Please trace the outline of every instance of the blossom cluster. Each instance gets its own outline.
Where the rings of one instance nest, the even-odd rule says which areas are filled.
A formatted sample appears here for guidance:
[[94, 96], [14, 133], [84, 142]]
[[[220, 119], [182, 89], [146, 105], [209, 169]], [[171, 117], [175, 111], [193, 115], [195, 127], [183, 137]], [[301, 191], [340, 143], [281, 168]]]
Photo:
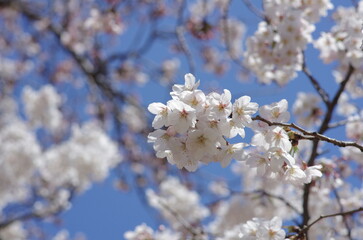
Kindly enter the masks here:
[[42, 126], [50, 130], [54, 130], [60, 127], [62, 120], [62, 114], [59, 107], [62, 101], [60, 95], [57, 94], [54, 88], [50, 85], [44, 85], [40, 90], [36, 91], [28, 86], [24, 88], [22, 96], [25, 104], [25, 109], [26, 115], [31, 125], [36, 128]]
[[[121, 161], [116, 143], [109, 138], [101, 127], [94, 122], [89, 122], [80, 126], [76, 124], [72, 125], [72, 131], [69, 137], [52, 145], [48, 141], [43, 146], [39, 136], [51, 137], [55, 134], [54, 130], [60, 130], [59, 126], [65, 121], [59, 109], [62, 103], [62, 98], [53, 86], [47, 85], [38, 90], [34, 90], [29, 87], [24, 87], [22, 94], [24, 105], [24, 111], [27, 122], [19, 116], [17, 103], [9, 96], [0, 100], [0, 139], [2, 143], [0, 147], [0, 207], [1, 217], [6, 220], [7, 215], [5, 209], [11, 204], [17, 205], [31, 199], [35, 199], [29, 210], [36, 212], [39, 216], [51, 214], [69, 208], [72, 192], [84, 192], [94, 181], [100, 181], [106, 178], [111, 168]], [[3, 229], [0, 234], [1, 238], [26, 239], [21, 221], [12, 224]], [[43, 128], [46, 133], [37, 135], [36, 128]], [[13, 235], [13, 231], [18, 232], [19, 236]]]
[[169, 223], [174, 229], [182, 229], [185, 227], [198, 222], [202, 220], [209, 215], [209, 211], [207, 208], [200, 204], [200, 201], [198, 193], [194, 191], [188, 190], [177, 178], [169, 177], [162, 182], [160, 186], [160, 192], [158, 193], [151, 189], [146, 190], [146, 194], [149, 204], [153, 207], [159, 210], [163, 216]]
[[252, 239], [257, 240], [264, 240], [268, 239], [275, 240], [284, 240], [286, 234], [282, 227], [282, 221], [279, 217], [275, 217], [270, 220], [267, 220], [255, 218], [246, 222], [245, 224], [238, 225], [228, 231], [224, 232], [224, 237], [219, 240], [233, 240], [237, 238], [243, 240], [248, 240]]
[[[252, 168], [257, 168], [259, 174], [273, 178], [280, 178], [294, 184], [301, 184], [310, 182], [314, 176], [321, 176], [320, 166], [304, 167], [298, 165], [292, 155], [294, 151], [287, 131], [279, 126], [271, 126], [261, 121], [253, 121], [252, 116], [259, 110], [261, 117], [269, 121], [277, 123], [283, 123], [289, 120], [288, 104], [285, 100], [258, 108], [258, 104], [251, 101], [250, 96], [243, 96], [239, 98], [232, 104], [230, 91], [225, 89], [221, 95], [215, 92], [205, 95], [203, 91], [198, 89], [199, 83], [192, 74], [185, 74], [185, 85], [174, 85], [171, 94], [172, 100], [168, 101], [166, 105], [162, 103], [151, 103], [148, 108], [150, 112], [156, 115], [151, 125], [157, 130], [149, 134], [148, 141], [153, 144], [157, 157], [162, 158], [166, 157], [170, 164], [175, 164], [179, 169], [184, 168], [190, 171], [195, 171], [200, 163], [220, 162], [223, 167], [227, 166], [232, 159], [244, 161]], [[239, 135], [245, 137], [245, 127], [251, 128], [255, 133], [252, 139], [253, 148], [245, 152], [246, 143], [231, 143], [226, 140]]]
[[179, 233], [171, 231], [171, 230], [164, 227], [165, 226], [160, 226], [158, 231], [155, 231], [151, 228], [145, 224], [141, 224], [141, 225], [136, 226], [134, 231], [129, 231], [125, 232], [124, 237], [127, 240], [145, 240], [143, 239], [152, 240], [177, 240], [181, 239]]
[[363, 1], [360, 1], [356, 7], [339, 7], [333, 15], [333, 18], [337, 24], [328, 32], [322, 32], [320, 38], [313, 43], [315, 47], [320, 50], [320, 57], [325, 63], [329, 63], [333, 61], [338, 61], [339, 63], [338, 67], [334, 73], [337, 82], [342, 82], [350, 65], [355, 69], [346, 88], [346, 89], [353, 97], [357, 98], [363, 96], [362, 80], [363, 76], [362, 64], [363, 60], [363, 54], [361, 47], [363, 36], [362, 26], [363, 10]]
[[313, 1], [263, 0], [266, 9], [265, 14], [265, 21], [261, 21], [255, 34], [247, 39], [247, 49], [245, 53], [244, 63], [258, 78], [261, 83], [269, 83], [275, 81], [282, 86], [297, 76], [296, 71], [302, 70], [303, 58], [302, 52], [306, 47], [307, 43], [312, 41], [311, 33], [315, 30], [313, 23], [319, 20], [319, 16], [326, 16], [327, 10], [333, 7], [329, 0], [321, 1]]

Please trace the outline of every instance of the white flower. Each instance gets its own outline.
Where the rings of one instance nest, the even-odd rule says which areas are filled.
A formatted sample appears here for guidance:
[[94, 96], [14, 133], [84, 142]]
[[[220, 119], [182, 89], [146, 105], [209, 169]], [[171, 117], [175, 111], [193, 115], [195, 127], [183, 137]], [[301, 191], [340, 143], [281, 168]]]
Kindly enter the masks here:
[[285, 231], [281, 229], [282, 225], [282, 221], [279, 217], [275, 217], [268, 221], [263, 221], [259, 227], [258, 231], [257, 232], [257, 239], [262, 240], [284, 240], [286, 235]]
[[148, 143], [154, 143], [153, 146], [153, 147], [156, 152], [156, 156], [160, 158], [163, 158], [167, 156], [170, 149], [170, 148], [169, 144], [174, 135], [175, 135], [171, 129], [171, 127], [170, 126], [166, 132], [166, 130], [158, 129], [156, 131], [152, 132], [148, 135]]
[[238, 135], [240, 135], [243, 139], [245, 136], [245, 132], [243, 127], [239, 127], [234, 121], [233, 119], [229, 118], [228, 118], [225, 120], [220, 122], [220, 126], [221, 132], [225, 137], [229, 138], [233, 138]]
[[271, 160], [270, 166], [273, 171], [277, 172], [280, 170], [284, 163], [285, 163], [289, 166], [291, 166], [295, 165], [295, 159], [288, 153], [283, 149], [279, 147], [273, 147], [268, 150], [268, 155]]
[[249, 102], [252, 100], [249, 96], [242, 96], [234, 102], [233, 107], [233, 116], [232, 116], [235, 123], [239, 125], [247, 125], [252, 122], [252, 120], [251, 115], [255, 114], [257, 112], [258, 108], [258, 104], [253, 102]]
[[283, 123], [288, 122], [290, 115], [288, 111], [287, 113], [288, 107], [288, 103], [286, 99], [282, 99], [281, 101], [273, 103], [269, 105], [265, 105], [259, 108], [260, 116], [272, 122], [276, 122]]
[[224, 167], [228, 166], [232, 159], [239, 160], [243, 160], [245, 156], [243, 148], [244, 147], [248, 145], [244, 143], [238, 143], [234, 144], [222, 145], [219, 155], [221, 166]]
[[186, 91], [182, 92], [179, 96], [180, 100], [182, 101], [193, 108], [198, 112], [202, 112], [204, 109], [204, 104], [206, 100], [206, 97], [204, 93], [200, 90], [195, 90], [193, 91]]
[[216, 132], [209, 128], [206, 128], [202, 130], [193, 130], [189, 132], [188, 133], [188, 137], [186, 141], [186, 145], [188, 150], [190, 153], [190, 157], [195, 161], [200, 160], [206, 155], [214, 155], [212, 154], [216, 152], [216, 141], [218, 136]]
[[169, 114], [168, 115], [168, 125], [173, 125], [176, 131], [181, 134], [186, 132], [190, 127], [194, 127], [194, 126], [196, 122], [196, 110], [191, 107], [183, 102], [182, 102], [178, 100], [170, 100], [167, 104], [170, 110]]
[[266, 143], [268, 144], [268, 148], [273, 147], [279, 147], [285, 150], [286, 151], [290, 151], [290, 150], [292, 146], [288, 136], [285, 130], [282, 128], [278, 126], [274, 127], [273, 127], [268, 131], [267, 132], [265, 138]]
[[215, 93], [211, 94], [212, 99], [211, 101], [210, 112], [211, 116], [215, 119], [224, 119], [230, 115], [232, 111], [231, 94], [229, 90], [224, 89], [224, 93], [223, 94], [219, 94]]
[[168, 114], [169, 110], [167, 106], [161, 103], [157, 102], [158, 103], [151, 103], [148, 107], [149, 112], [156, 115], [152, 123], [152, 127], [156, 129], [158, 129], [164, 126], [167, 126]]
[[304, 171], [306, 176], [304, 184], [305, 183], [309, 183], [311, 182], [313, 178], [322, 177], [322, 171], [321, 173], [322, 165], [314, 165], [316, 166], [311, 166], [305, 169]]
[[265, 155], [264, 155], [257, 153], [256, 153], [253, 152], [249, 154], [247, 158], [246, 164], [252, 168], [257, 168], [257, 174], [260, 176], [264, 175], [268, 170], [270, 166], [270, 159]]
[[200, 81], [196, 82], [195, 77], [190, 73], [186, 74], [185, 74], [184, 80], [185, 78], [185, 84], [183, 85], [179, 85], [175, 84], [172, 88], [173, 92], [171, 92], [171, 96], [175, 99], [178, 99], [180, 94], [184, 91], [192, 91], [197, 89], [200, 83]]
[[303, 170], [301, 170], [299, 166], [295, 165], [291, 166], [287, 166], [287, 168], [284, 174], [284, 180], [292, 184], [298, 185], [302, 185], [305, 183], [306, 179], [306, 175]]
[[241, 230], [243, 238], [242, 236], [242, 239], [245, 240], [255, 240], [257, 236], [258, 229], [260, 225], [258, 219], [252, 219], [252, 221], [248, 221], [244, 224], [242, 226], [242, 230]]
[[199, 163], [198, 160], [189, 157], [189, 152], [186, 145], [185, 140], [178, 138], [173, 138], [170, 142], [169, 146], [171, 150], [171, 154], [167, 156], [168, 161], [172, 164], [176, 164], [176, 166], [180, 169], [184, 167], [185, 168], [189, 171], [195, 171], [197, 168]]

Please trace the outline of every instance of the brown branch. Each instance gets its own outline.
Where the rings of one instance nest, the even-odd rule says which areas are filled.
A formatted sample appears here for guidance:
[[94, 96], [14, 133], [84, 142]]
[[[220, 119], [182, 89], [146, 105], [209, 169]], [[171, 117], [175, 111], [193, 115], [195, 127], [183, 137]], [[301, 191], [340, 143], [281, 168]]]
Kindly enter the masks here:
[[323, 219], [338, 216], [344, 216], [351, 215], [355, 213], [363, 211], [363, 207], [361, 207], [356, 209], [344, 212], [334, 213], [335, 214], [322, 215], [311, 223], [302, 228], [298, 234], [294, 236], [300, 237], [307, 233], [310, 228], [318, 222], [322, 220]]
[[[137, 102], [131, 97], [121, 92], [114, 90], [108, 82], [107, 84], [105, 63], [107, 63], [107, 60], [102, 62], [98, 67], [93, 64], [87, 57], [78, 55], [71, 47], [62, 43], [61, 38], [62, 30], [58, 28], [51, 24], [49, 24], [48, 29], [55, 37], [58, 43], [63, 49], [66, 53], [70, 55], [82, 72], [89, 80], [92, 83], [99, 88], [104, 95], [110, 100], [118, 99], [122, 102], [125, 102], [134, 106], [140, 109], [141, 108]], [[27, 5], [21, 5], [20, 3], [15, 6], [15, 9], [21, 13], [31, 21], [37, 21], [43, 19], [35, 13], [29, 9]], [[138, 53], [146, 51], [152, 45], [152, 40], [150, 40], [138, 50]], [[150, 39], [154, 39], [154, 38], [150, 36]]]
[[284, 204], [295, 212], [300, 215], [301, 213], [298, 209], [289, 202], [283, 197], [278, 195], [276, 195], [269, 193], [264, 190], [257, 190], [256, 192], [260, 193], [263, 196], [265, 196], [279, 200], [284, 203]]
[[336, 122], [329, 124], [329, 129], [336, 128], [342, 126], [343, 126], [349, 123], [353, 123], [363, 121], [363, 118], [359, 118], [355, 119], [346, 119]]
[[310, 140], [318, 140], [328, 142], [340, 147], [345, 147], [350, 146], [355, 147], [359, 149], [363, 152], [363, 146], [362, 146], [355, 142], [350, 142], [337, 140], [326, 136], [317, 132], [314, 132], [308, 131], [300, 127], [293, 123], [284, 123], [272, 122], [268, 120], [261, 117], [261, 116], [257, 115], [257, 116], [251, 119], [255, 120], [259, 120], [262, 121], [266, 123], [270, 126], [278, 126], [292, 128], [297, 130], [303, 134], [305, 135], [297, 135], [303, 139]]
[[[296, 207], [291, 204], [288, 200], [281, 196], [270, 193], [262, 189], [258, 189], [253, 191], [247, 192], [231, 191], [231, 194], [234, 195], [238, 195], [247, 196], [251, 195], [256, 194], [260, 195], [261, 197], [266, 196], [271, 198], [276, 199], [282, 202], [289, 208], [295, 212], [300, 215], [301, 213]], [[216, 203], [217, 202], [213, 202], [208, 205], [212, 205]]]
[[304, 58], [302, 66], [302, 70], [309, 79], [313, 86], [316, 90], [327, 107], [328, 107], [330, 103], [329, 101], [329, 97], [327, 92], [321, 87], [319, 83], [311, 73], [307, 67], [306, 64], [305, 58], [305, 54], [303, 52], [303, 58]]
[[[329, 101], [329, 105], [327, 106], [327, 110], [323, 121], [317, 134], [324, 134], [325, 131], [329, 129], [329, 124], [331, 120], [332, 115], [340, 97], [344, 90], [346, 85], [354, 71], [354, 69], [350, 64], [344, 79], [340, 84], [339, 88], [331, 101]], [[309, 209], [309, 199], [311, 183], [305, 184], [304, 188], [303, 201], [303, 214], [302, 216], [303, 220], [301, 226], [306, 226], [310, 218]], [[311, 154], [308, 162], [308, 166], [313, 166], [316, 158], [318, 156], [318, 152], [319, 138], [313, 140], [313, 144]], [[357, 147], [362, 151], [363, 147], [356, 143], [352, 143], [351, 146]], [[308, 236], [306, 236], [307, 240], [308, 240]], [[344, 145], [347, 146], [349, 145]]]
[[323, 134], [328, 128], [332, 115], [340, 97], [344, 90], [350, 78], [354, 71], [354, 69], [352, 65], [349, 65], [348, 70], [344, 79], [340, 84], [340, 86], [333, 99], [330, 103], [327, 110], [326, 115], [319, 130], [319, 133]]
[[[336, 188], [332, 184], [333, 192], [334, 194], [336, 199], [339, 206], [339, 208], [340, 212], [344, 212], [344, 208], [341, 202], [341, 199], [339, 193], [338, 193]], [[347, 230], [347, 237], [351, 240], [352, 240], [351, 233], [351, 229], [346, 218], [343, 215], [343, 221], [345, 226]]]

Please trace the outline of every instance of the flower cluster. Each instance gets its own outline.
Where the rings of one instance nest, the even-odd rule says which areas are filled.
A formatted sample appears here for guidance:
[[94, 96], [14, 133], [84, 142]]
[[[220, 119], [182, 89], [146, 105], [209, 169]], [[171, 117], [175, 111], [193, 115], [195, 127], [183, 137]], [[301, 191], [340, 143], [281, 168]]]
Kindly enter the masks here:
[[238, 225], [224, 233], [224, 237], [219, 240], [233, 240], [237, 238], [243, 240], [268, 240], [266, 239], [273, 240], [284, 240], [286, 234], [282, 227], [282, 221], [279, 217], [275, 217], [270, 220], [266, 220], [262, 219], [254, 218], [248, 221], [244, 224]]
[[321, 98], [317, 95], [313, 93], [298, 92], [297, 97], [293, 106], [293, 112], [294, 114], [297, 118], [297, 123], [303, 126], [307, 127], [311, 127], [319, 124], [321, 120], [320, 119], [322, 112], [322, 111], [319, 105], [321, 102]]
[[[55, 188], [63, 186], [71, 186], [80, 191], [87, 189], [93, 181], [101, 181], [108, 175], [109, 169], [115, 166], [120, 160], [118, 153], [117, 145], [104, 133], [100, 127], [93, 123], [89, 123], [82, 126], [83, 127], [74, 126], [73, 129], [71, 138], [67, 141], [51, 148], [46, 151], [42, 158], [42, 164], [41, 173], [45, 181], [49, 182], [50, 185]], [[59, 176], [56, 178], [53, 176]]]
[[327, 10], [333, 7], [329, 0], [325, 1], [289, 1], [265, 0], [264, 3], [266, 10], [265, 19], [267, 20], [260, 23], [254, 36], [247, 39], [247, 49], [244, 62], [246, 66], [256, 74], [260, 82], [265, 83], [269, 83], [275, 81], [282, 86], [292, 79], [296, 77], [296, 71], [301, 70], [303, 59], [302, 51], [306, 48], [306, 44], [312, 41], [311, 33], [316, 29], [312, 23], [316, 22], [320, 16], [325, 15]]
[[59, 108], [61, 102], [61, 98], [52, 85], [44, 85], [40, 90], [36, 91], [27, 86], [24, 89], [22, 95], [25, 106], [25, 111], [27, 116], [30, 123], [33, 127], [44, 127], [50, 130], [54, 130], [60, 127], [62, 120], [62, 114]]
[[[151, 125], [158, 130], [149, 134], [148, 141], [153, 143], [157, 157], [162, 158], [166, 157], [170, 164], [174, 164], [179, 168], [185, 168], [190, 171], [195, 171], [200, 161], [206, 163], [213, 161], [220, 162], [223, 167], [227, 166], [232, 159], [245, 161], [250, 168], [257, 168], [258, 174], [274, 178], [280, 178], [294, 184], [301, 184], [310, 182], [313, 177], [321, 177], [320, 166], [313, 166], [308, 168], [298, 165], [292, 155], [294, 151], [290, 138], [285, 129], [279, 126], [269, 126], [266, 122], [252, 120], [252, 115], [258, 111], [258, 104], [251, 101], [250, 96], [243, 96], [239, 98], [232, 104], [230, 91], [226, 90], [221, 94], [213, 92], [207, 95], [197, 88], [199, 84], [192, 74], [185, 74], [185, 85], [173, 85], [172, 99], [165, 105], [161, 103], [151, 103], [148, 108], [150, 112], [156, 115]], [[276, 123], [286, 123], [290, 117], [287, 100], [283, 99], [279, 102], [260, 107], [259, 111], [263, 119]], [[256, 147], [245, 151], [246, 143], [230, 143], [226, 140], [238, 135], [245, 137], [245, 127], [250, 127], [255, 133], [252, 139], [252, 145]]]
[[174, 229], [182, 229], [190, 225], [198, 222], [203, 219], [209, 215], [209, 211], [205, 206], [200, 205], [199, 201], [199, 196], [197, 192], [188, 190], [177, 178], [169, 177], [161, 183], [159, 193], [154, 192], [152, 189], [148, 189], [146, 193], [149, 204], [160, 211], [163, 216], [170, 224]]
[[339, 61], [339, 67], [334, 73], [337, 82], [341, 82], [343, 80], [350, 65], [354, 67], [355, 71], [351, 77], [346, 89], [354, 97], [362, 97], [363, 95], [362, 81], [363, 75], [362, 65], [363, 59], [363, 50], [362, 52], [361, 47], [363, 36], [362, 28], [363, 6], [363, 1], [360, 1], [357, 7], [339, 7], [333, 15], [334, 20], [336, 21], [336, 25], [332, 27], [331, 32], [322, 32], [320, 38], [315, 41], [314, 46], [320, 50], [320, 57], [325, 63], [329, 63], [333, 61]]
[[136, 226], [134, 231], [128, 231], [124, 234], [124, 238], [127, 240], [156, 240], [177, 240], [181, 239], [180, 237], [180, 233], [177, 233], [170, 230], [161, 225], [158, 231], [155, 231], [151, 228], [145, 224], [141, 224], [141, 225]]
[[27, 185], [29, 184], [33, 175], [39, 164], [38, 160], [41, 153], [41, 149], [34, 134], [27, 128], [25, 124], [19, 121], [6, 125], [6, 127], [0, 128], [0, 142], [1, 140], [0, 150], [0, 210], [10, 202], [15, 202], [26, 199], [28, 191]]
[[175, 164], [179, 168], [185, 168], [190, 171], [195, 171], [200, 161], [203, 162], [218, 161], [224, 166], [228, 165], [232, 158], [241, 160], [243, 156], [243, 147], [247, 145], [243, 143], [233, 144], [228, 143], [224, 138], [232, 138], [239, 134], [243, 137], [245, 136], [244, 127], [252, 122], [252, 114], [256, 113], [258, 105], [252, 102], [250, 96], [244, 96], [231, 103], [231, 93], [226, 89], [222, 95], [214, 92], [207, 95], [197, 88], [200, 83], [195, 81], [195, 77], [191, 74], [185, 74], [185, 85], [173, 85], [172, 99], [165, 105], [162, 103], [151, 103], [148, 108], [150, 112], [156, 115], [152, 124], [157, 130], [149, 134], [149, 142], [153, 143], [157, 156], [161, 158], [166, 157], [171, 164]]

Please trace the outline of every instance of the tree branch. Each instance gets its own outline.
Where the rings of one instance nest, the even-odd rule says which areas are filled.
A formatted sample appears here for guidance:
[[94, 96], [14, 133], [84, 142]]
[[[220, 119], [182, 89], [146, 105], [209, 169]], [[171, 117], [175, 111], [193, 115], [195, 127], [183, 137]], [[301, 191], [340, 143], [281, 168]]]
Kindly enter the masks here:
[[[325, 131], [329, 129], [329, 124], [331, 120], [332, 115], [340, 97], [344, 90], [346, 85], [354, 71], [353, 65], [349, 65], [349, 67], [344, 79], [340, 84], [339, 88], [334, 96], [333, 100], [329, 101], [329, 106], [328, 104], [325, 117], [317, 133], [318, 134], [324, 134]], [[302, 226], [306, 226], [310, 218], [309, 209], [309, 199], [311, 183], [305, 184], [304, 188], [303, 201], [303, 217]], [[319, 139], [314, 139], [311, 154], [308, 162], [308, 166], [313, 166], [316, 158], [318, 156], [318, 152]], [[352, 143], [362, 151], [363, 147], [356, 143]], [[308, 235], [307, 238], [308, 240]]]
[[255, 120], [259, 120], [262, 121], [266, 123], [270, 126], [278, 126], [292, 128], [297, 130], [303, 134], [305, 135], [297, 135], [302, 138], [300, 139], [313, 140], [319, 140], [331, 143], [334, 145], [341, 147], [345, 147], [350, 146], [355, 147], [359, 149], [363, 152], [363, 146], [362, 146], [355, 142], [349, 142], [337, 140], [326, 136], [317, 132], [314, 132], [308, 131], [300, 127], [293, 123], [284, 123], [272, 122], [268, 120], [261, 117], [261, 116], [257, 115], [257, 116], [251, 119]]
[[[340, 211], [343, 212], [344, 212], [344, 210], [339, 193], [338, 193], [336, 188], [332, 184], [333, 192], [334, 194], [336, 199], [339, 206]], [[343, 221], [345, 226], [347, 230], [347, 237], [351, 240], [352, 240], [351, 233], [351, 229], [346, 218], [343, 215]]]
[[338, 216], [344, 216], [351, 215], [358, 212], [363, 211], [363, 207], [361, 207], [356, 209], [344, 212], [342, 212], [326, 215], [322, 215], [318, 218], [308, 225], [307, 225], [301, 229], [299, 233], [296, 235], [294, 236], [300, 237], [307, 233], [310, 228], [318, 222], [322, 220], [323, 219]]
[[328, 93], [321, 87], [319, 83], [314, 77], [309, 70], [306, 65], [305, 56], [304, 52], [303, 55], [303, 61], [302, 70], [309, 79], [313, 86], [316, 90], [320, 96], [327, 107], [330, 105]]

